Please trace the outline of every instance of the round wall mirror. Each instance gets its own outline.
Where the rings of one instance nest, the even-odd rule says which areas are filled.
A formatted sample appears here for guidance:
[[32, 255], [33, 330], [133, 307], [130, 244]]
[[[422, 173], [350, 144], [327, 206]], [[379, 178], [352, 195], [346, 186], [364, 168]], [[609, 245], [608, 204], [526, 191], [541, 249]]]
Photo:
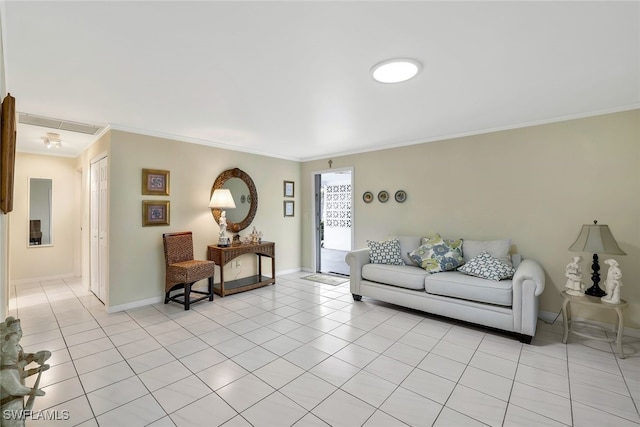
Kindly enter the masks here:
[[[236, 233], [248, 227], [253, 220], [257, 211], [258, 201], [257, 192], [253, 181], [247, 173], [237, 168], [223, 171], [216, 179], [211, 190], [210, 197], [216, 189], [227, 189], [231, 191], [236, 207], [235, 209], [224, 209], [226, 217], [228, 230]], [[216, 222], [219, 224], [221, 213], [223, 209], [211, 208], [212, 214]]]

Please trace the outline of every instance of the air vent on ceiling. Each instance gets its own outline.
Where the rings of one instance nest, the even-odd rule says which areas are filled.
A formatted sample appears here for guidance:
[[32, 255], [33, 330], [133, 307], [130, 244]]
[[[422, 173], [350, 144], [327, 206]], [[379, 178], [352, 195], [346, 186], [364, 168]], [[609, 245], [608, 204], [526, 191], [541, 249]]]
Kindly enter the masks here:
[[50, 128], [86, 134], [95, 135], [101, 128], [94, 125], [86, 124], [75, 122], [67, 121], [39, 116], [23, 113], [18, 113], [19, 117], [18, 121], [20, 123]]

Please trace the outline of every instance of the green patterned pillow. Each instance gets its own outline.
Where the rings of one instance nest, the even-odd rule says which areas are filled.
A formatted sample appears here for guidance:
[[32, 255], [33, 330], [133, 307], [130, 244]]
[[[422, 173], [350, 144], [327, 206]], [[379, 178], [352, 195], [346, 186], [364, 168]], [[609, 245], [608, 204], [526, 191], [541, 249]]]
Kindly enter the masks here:
[[379, 242], [366, 240], [369, 248], [369, 254], [371, 263], [379, 264], [400, 265], [404, 265], [401, 254], [400, 244], [397, 239]]
[[452, 240], [445, 240], [438, 234], [430, 236], [422, 237], [421, 246], [409, 254], [412, 260], [430, 273], [449, 271], [456, 269], [464, 264], [464, 259], [462, 255], [462, 239]]

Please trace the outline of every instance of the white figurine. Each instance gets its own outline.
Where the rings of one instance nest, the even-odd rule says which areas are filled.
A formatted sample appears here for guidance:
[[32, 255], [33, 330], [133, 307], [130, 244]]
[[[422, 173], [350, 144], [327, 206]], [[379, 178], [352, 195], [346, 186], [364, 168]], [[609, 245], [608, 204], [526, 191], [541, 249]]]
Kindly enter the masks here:
[[567, 294], [575, 296], [584, 296], [585, 285], [582, 282], [582, 278], [581, 263], [584, 259], [580, 256], [576, 256], [572, 258], [572, 262], [566, 266], [566, 273], [567, 281], [565, 287]]
[[617, 261], [613, 259], [609, 259], [604, 262], [610, 266], [607, 273], [607, 277], [605, 281], [605, 290], [607, 295], [602, 297], [601, 300], [603, 302], [613, 304], [620, 304], [621, 301], [620, 296], [620, 289], [623, 285], [621, 280], [622, 274]]
[[221, 215], [219, 219], [220, 233], [219, 233], [221, 237], [226, 237], [225, 234], [227, 226], [226, 213], [225, 211], [222, 211]]

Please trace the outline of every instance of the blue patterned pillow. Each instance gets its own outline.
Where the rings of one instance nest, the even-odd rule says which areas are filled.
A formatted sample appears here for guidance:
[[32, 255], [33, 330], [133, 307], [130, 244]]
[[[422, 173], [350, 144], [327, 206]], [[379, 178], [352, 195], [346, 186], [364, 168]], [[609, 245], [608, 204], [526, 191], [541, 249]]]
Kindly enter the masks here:
[[422, 238], [422, 245], [418, 248], [409, 254], [412, 260], [429, 272], [433, 273], [454, 270], [464, 264], [464, 259], [462, 253], [462, 239], [454, 240], [445, 240], [438, 234]]
[[400, 245], [397, 239], [379, 242], [366, 240], [369, 248], [369, 254], [371, 263], [379, 264], [400, 265], [404, 265], [401, 254]]
[[487, 251], [483, 251], [457, 270], [469, 275], [495, 281], [512, 278], [515, 270], [512, 266], [508, 265], [492, 256]]

